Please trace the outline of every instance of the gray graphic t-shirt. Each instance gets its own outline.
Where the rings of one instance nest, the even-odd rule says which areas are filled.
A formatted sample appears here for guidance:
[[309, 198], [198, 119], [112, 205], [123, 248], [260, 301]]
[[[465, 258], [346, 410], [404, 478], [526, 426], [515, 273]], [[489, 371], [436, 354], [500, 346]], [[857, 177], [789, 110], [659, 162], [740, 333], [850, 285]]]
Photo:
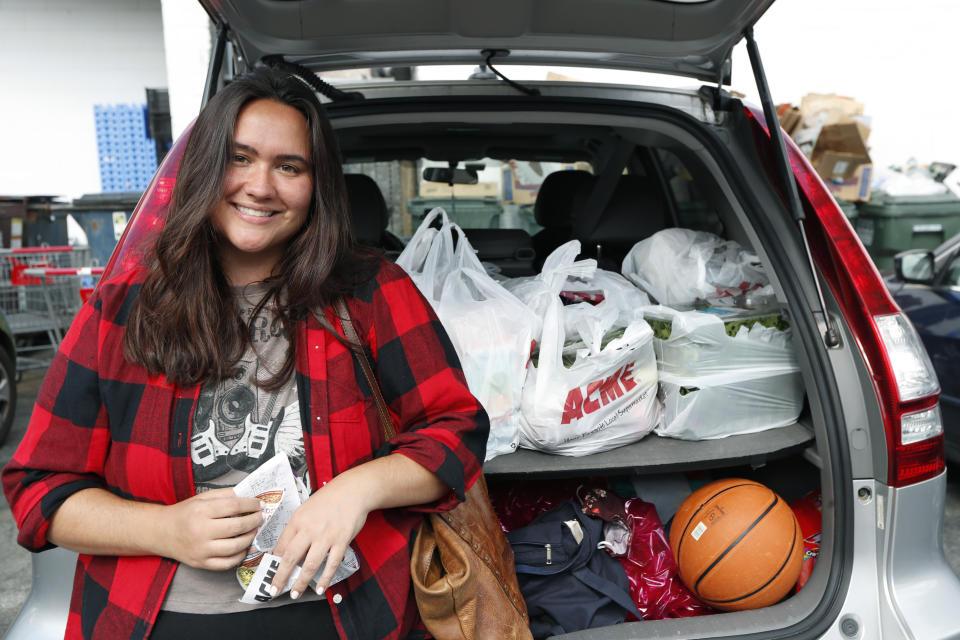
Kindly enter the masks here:
[[[251, 322], [251, 345], [239, 362], [236, 376], [202, 387], [194, 419], [191, 440], [191, 452], [195, 489], [198, 494], [213, 489], [233, 486], [279, 452], [285, 453], [297, 478], [309, 488], [309, 484], [296, 385], [293, 375], [279, 390], [267, 391], [253, 384], [253, 380], [265, 381], [281, 368], [289, 345], [282, 323], [273, 314], [268, 303]], [[252, 606], [237, 602], [243, 591], [233, 570], [219, 572], [196, 569], [181, 563], [162, 606], [163, 609], [188, 613], [224, 613], [250, 610]], [[258, 283], [233, 289], [244, 321], [249, 320], [266, 289]], [[286, 595], [269, 602], [267, 606], [291, 603]], [[307, 591], [299, 601], [306, 601], [313, 592]]]

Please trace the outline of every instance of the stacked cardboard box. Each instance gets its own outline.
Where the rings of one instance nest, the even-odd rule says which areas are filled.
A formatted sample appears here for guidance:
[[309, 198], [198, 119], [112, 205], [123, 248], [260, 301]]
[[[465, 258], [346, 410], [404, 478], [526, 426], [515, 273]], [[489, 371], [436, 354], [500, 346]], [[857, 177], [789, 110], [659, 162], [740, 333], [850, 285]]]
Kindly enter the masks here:
[[869, 199], [872, 173], [872, 163], [866, 141], [870, 134], [869, 120], [864, 114], [862, 104], [851, 98], [832, 94], [807, 94], [802, 100], [800, 106], [782, 105], [778, 109], [781, 125], [794, 140], [803, 153], [809, 157], [814, 167], [836, 199], [853, 202]]

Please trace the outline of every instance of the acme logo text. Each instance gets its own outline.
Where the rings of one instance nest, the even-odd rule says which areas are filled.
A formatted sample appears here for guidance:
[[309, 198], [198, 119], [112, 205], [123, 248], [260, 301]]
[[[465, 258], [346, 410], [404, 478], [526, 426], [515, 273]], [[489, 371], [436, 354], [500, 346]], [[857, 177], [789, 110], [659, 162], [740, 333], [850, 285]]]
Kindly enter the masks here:
[[570, 390], [565, 401], [561, 424], [568, 424], [574, 420], [578, 420], [619, 398], [637, 386], [637, 381], [632, 378], [634, 363], [630, 362], [609, 377], [591, 382], [584, 387], [577, 387]]

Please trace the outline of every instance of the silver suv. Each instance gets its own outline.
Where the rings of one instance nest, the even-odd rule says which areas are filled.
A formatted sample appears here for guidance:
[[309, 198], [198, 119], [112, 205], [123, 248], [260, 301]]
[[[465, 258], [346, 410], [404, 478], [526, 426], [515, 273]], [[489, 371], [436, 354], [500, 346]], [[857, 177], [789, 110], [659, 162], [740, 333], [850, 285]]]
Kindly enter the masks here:
[[[629, 622], [564, 636], [571, 638], [724, 638], [935, 639], [960, 637], [960, 620], [951, 609], [960, 601], [960, 583], [942, 555], [942, 525], [946, 485], [938, 384], [925, 351], [824, 183], [778, 126], [771, 137], [767, 123], [776, 121], [752, 28], [773, 0], [689, 0], [459, 2], [200, 0], [219, 30], [207, 82], [208, 97], [235, 74], [258, 65], [299, 65], [313, 71], [344, 155], [359, 238], [396, 256], [431, 206], [442, 204], [460, 224], [485, 263], [506, 276], [535, 273], [549, 251], [569, 239], [580, 240], [584, 254], [616, 271], [632, 245], [666, 227], [711, 231], [753, 250], [766, 268], [782, 313], [792, 328], [806, 399], [796, 423], [747, 436], [695, 441], [650, 438], [604, 453], [572, 458], [521, 450], [486, 463], [487, 480], [515, 484], [546, 478], [613, 476], [654, 479], [685, 472], [757, 477], [784, 493], [815, 489], [822, 494], [822, 539], [815, 569], [802, 590], [767, 608], [670, 620]], [[517, 82], [509, 78], [512, 64], [618, 68], [686, 76], [705, 83], [698, 91], [560, 81]], [[173, 147], [137, 208], [107, 271], [131, 259], [163, 210], [185, 141]], [[9, 637], [38, 637], [38, 627], [25, 627], [55, 608], [66, 615], [62, 594], [49, 590], [49, 573], [68, 591], [70, 554], [37, 558], [33, 592]], [[726, 92], [732, 47], [745, 37], [763, 106], [747, 105]], [[418, 82], [416, 66], [463, 63], [479, 68], [473, 79]], [[395, 70], [352, 86], [323, 82], [331, 71], [371, 67]], [[559, 171], [582, 177], [552, 179]]]

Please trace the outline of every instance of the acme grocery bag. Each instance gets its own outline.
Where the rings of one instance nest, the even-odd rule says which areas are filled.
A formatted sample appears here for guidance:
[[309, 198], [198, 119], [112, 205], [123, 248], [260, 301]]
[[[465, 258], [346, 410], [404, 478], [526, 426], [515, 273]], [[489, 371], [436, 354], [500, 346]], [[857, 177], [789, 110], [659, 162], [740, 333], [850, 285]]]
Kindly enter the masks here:
[[565, 309], [558, 295], [565, 279], [552, 278], [557, 289], [547, 305], [538, 355], [530, 362], [521, 400], [521, 447], [576, 457], [607, 450], [639, 440], [655, 428], [661, 417], [657, 398], [658, 376], [652, 341], [654, 332], [642, 318], [631, 319], [626, 326], [618, 325], [615, 314], [582, 314], [574, 324], [575, 335], [568, 336], [565, 330]]

